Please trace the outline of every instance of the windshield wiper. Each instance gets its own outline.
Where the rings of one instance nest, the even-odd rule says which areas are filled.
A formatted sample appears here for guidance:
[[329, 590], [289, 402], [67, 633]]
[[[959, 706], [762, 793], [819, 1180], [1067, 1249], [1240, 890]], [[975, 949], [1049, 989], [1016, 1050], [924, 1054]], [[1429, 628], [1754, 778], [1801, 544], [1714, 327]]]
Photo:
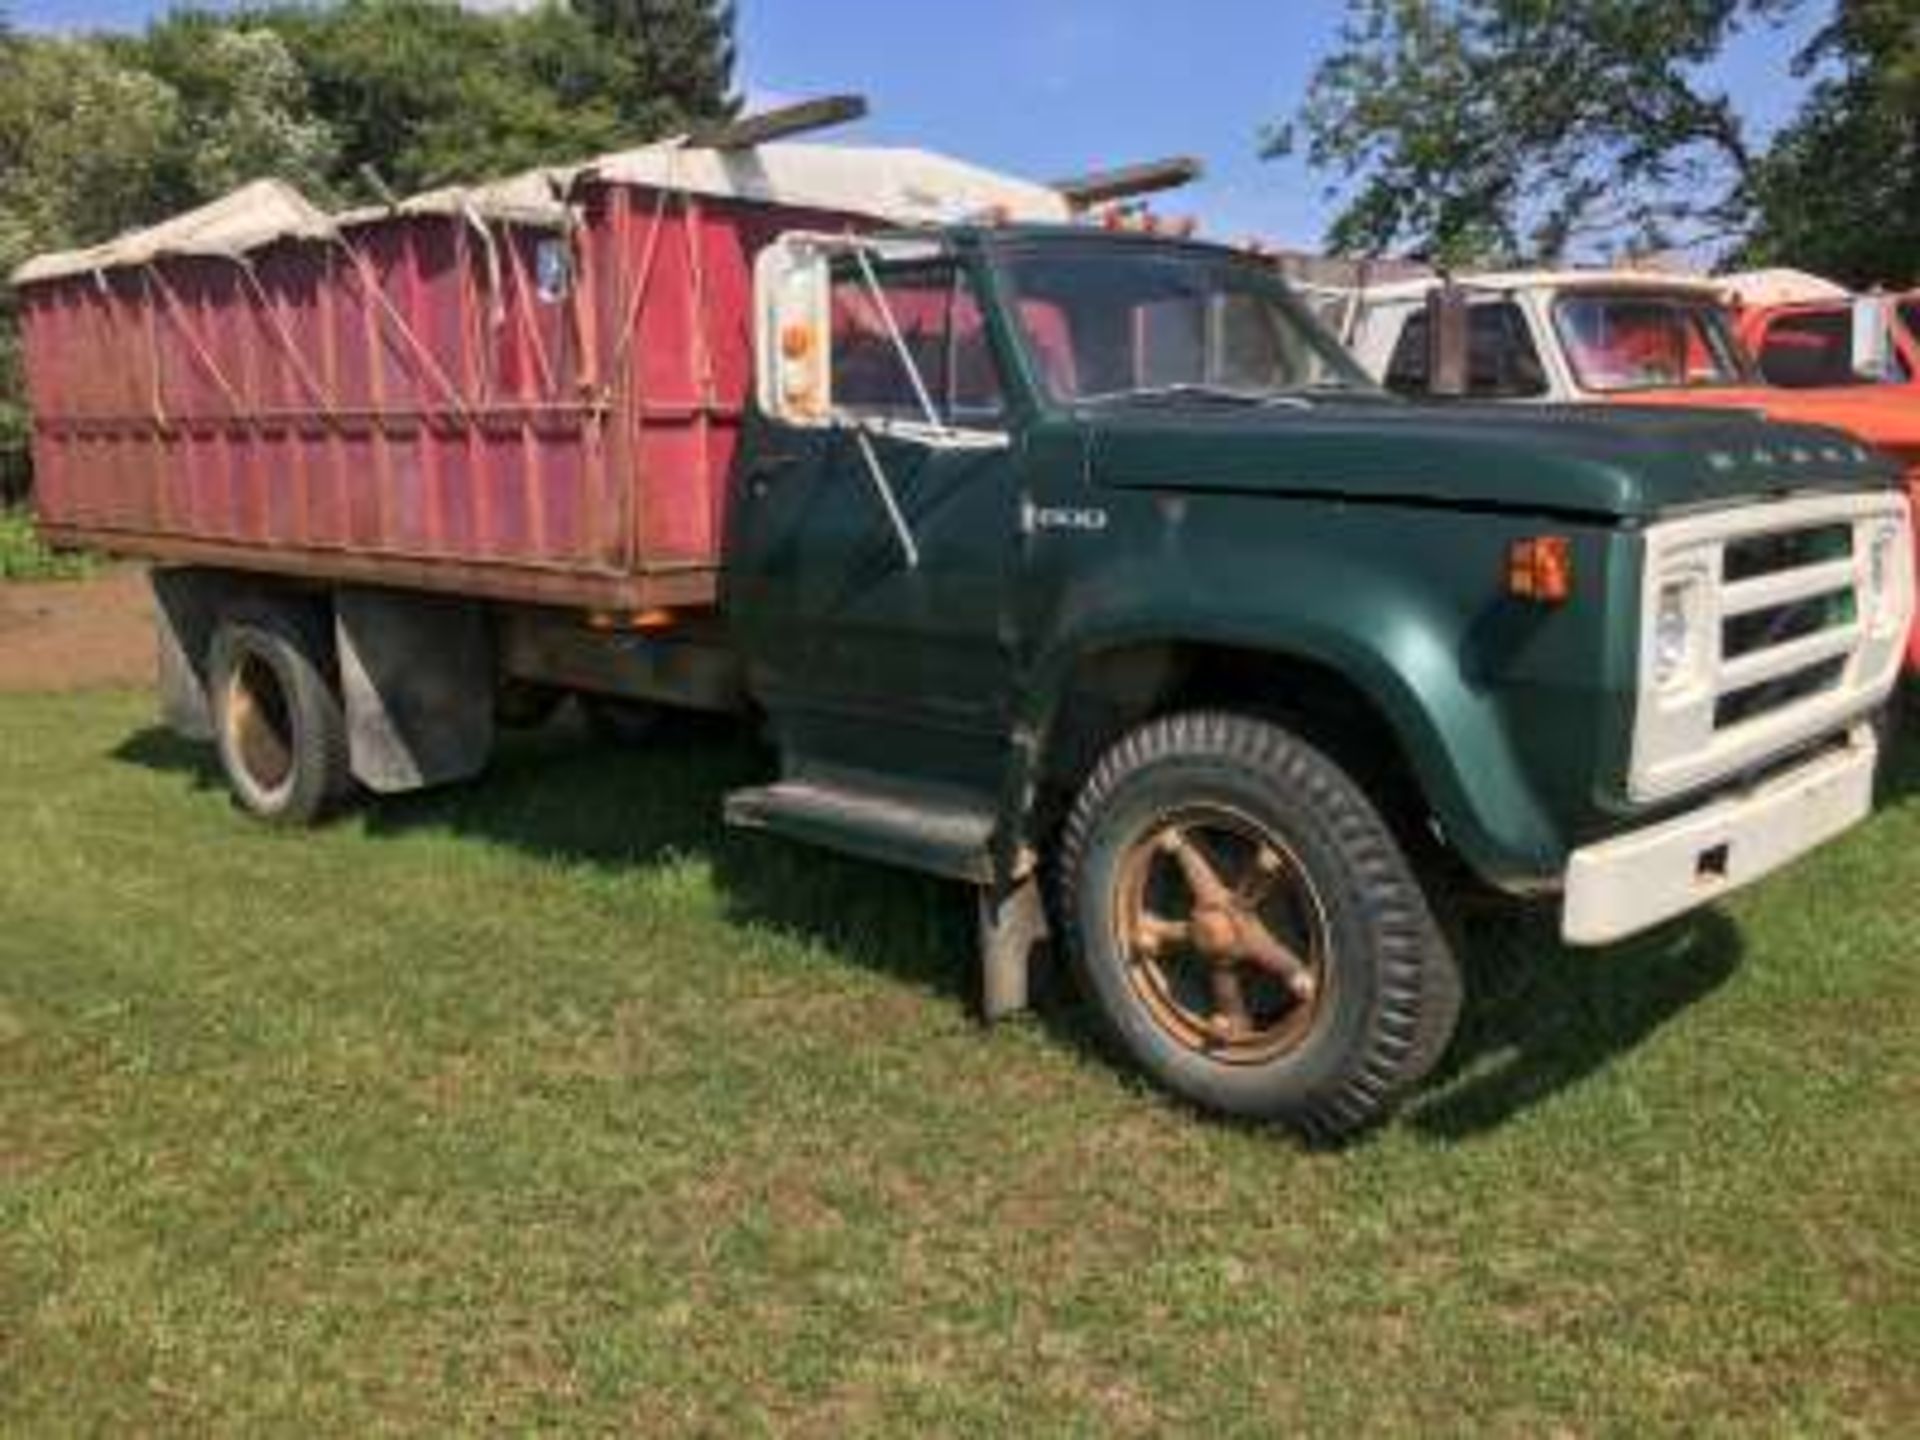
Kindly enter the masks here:
[[1157, 386], [1141, 387], [1082, 397], [1080, 403], [1100, 405], [1119, 402], [1193, 398], [1215, 400], [1254, 406], [1265, 404], [1274, 398], [1275, 391], [1253, 390], [1200, 382], [1176, 382]]
[[1326, 378], [1287, 387], [1269, 393], [1268, 403], [1284, 403], [1301, 400], [1313, 396], [1333, 394], [1372, 394], [1375, 390], [1372, 386], [1341, 378]]

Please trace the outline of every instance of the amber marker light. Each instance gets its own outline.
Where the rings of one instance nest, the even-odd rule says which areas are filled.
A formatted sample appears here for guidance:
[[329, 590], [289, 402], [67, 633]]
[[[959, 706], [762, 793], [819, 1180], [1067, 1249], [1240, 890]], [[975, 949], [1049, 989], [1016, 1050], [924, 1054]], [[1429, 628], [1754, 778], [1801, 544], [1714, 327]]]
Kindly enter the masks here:
[[1572, 595], [1573, 577], [1570, 540], [1566, 537], [1549, 535], [1515, 541], [1509, 546], [1507, 561], [1507, 590], [1510, 595], [1542, 604], [1557, 605], [1568, 600]]
[[616, 611], [598, 610], [587, 612], [586, 621], [588, 628], [603, 632], [628, 632], [655, 633], [674, 628], [680, 619], [674, 610], [663, 607], [654, 607], [635, 611]]

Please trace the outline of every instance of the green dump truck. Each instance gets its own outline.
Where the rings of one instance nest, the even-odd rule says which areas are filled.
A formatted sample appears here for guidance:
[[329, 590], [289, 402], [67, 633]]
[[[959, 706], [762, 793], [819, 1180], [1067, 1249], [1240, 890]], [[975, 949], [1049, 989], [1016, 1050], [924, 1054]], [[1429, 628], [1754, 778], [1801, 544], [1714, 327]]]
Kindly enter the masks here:
[[[249, 409], [305, 315], [291, 299], [218, 403], [153, 430], [144, 381], [124, 422], [62, 396], [94, 375], [84, 357], [32, 348], [64, 303], [60, 265], [22, 283], [52, 533], [157, 560], [166, 697], [179, 728], [214, 739], [242, 803], [273, 820], [311, 820], [356, 787], [384, 792], [469, 777], [483, 768], [503, 696], [578, 693], [608, 715], [683, 704], [755, 715], [777, 746], [779, 773], [724, 801], [730, 821], [964, 882], [979, 893], [983, 1005], [1014, 1011], [1049, 932], [1120, 1053], [1200, 1106], [1337, 1135], [1376, 1118], [1439, 1060], [1458, 1016], [1462, 984], [1437, 912], [1456, 872], [1500, 893], [1557, 905], [1568, 943], [1605, 944], [1713, 901], [1851, 827], [1869, 812], [1877, 751], [1871, 719], [1894, 685], [1913, 602], [1911, 523], [1894, 468], [1838, 434], [1728, 413], [1432, 408], [1381, 392], [1260, 259], [1202, 243], [1049, 221], [1045, 205], [995, 204], [996, 219], [892, 228], [816, 221], [851, 182], [762, 149], [763, 192], [687, 156], [548, 185], [569, 214], [545, 235], [535, 203], [495, 215], [485, 194], [372, 219], [340, 241], [274, 230], [230, 293], [194, 269], [230, 261], [133, 246], [134, 264], [166, 268], [189, 320], [273, 291], [275, 245], [357, 244], [379, 264], [288, 265], [288, 287], [397, 281], [418, 343], [455, 347], [488, 312], [546, 407], [498, 405], [470, 351], [439, 353], [435, 379], [329, 412], [352, 357], [405, 355], [383, 310], [361, 307], [380, 344], [316, 343], [272, 414]], [[133, 286], [98, 366], [134, 365], [151, 317]], [[681, 222], [707, 246], [705, 269], [635, 286], [645, 252], [682, 258]], [[431, 287], [448, 274], [502, 293], [438, 324]], [[158, 377], [219, 363], [237, 320]], [[75, 316], [106, 325], [90, 275], [74, 283]], [[410, 264], [391, 224], [446, 247]], [[720, 261], [713, 216], [733, 216], [733, 260]]]

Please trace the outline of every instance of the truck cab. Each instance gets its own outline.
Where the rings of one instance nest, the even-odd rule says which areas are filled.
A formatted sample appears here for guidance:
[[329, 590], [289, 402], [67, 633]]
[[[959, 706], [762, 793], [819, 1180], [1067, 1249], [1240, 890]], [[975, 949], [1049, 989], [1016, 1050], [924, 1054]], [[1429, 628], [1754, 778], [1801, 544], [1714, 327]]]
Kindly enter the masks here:
[[[1912, 606], [1911, 529], [1891, 466], [1835, 433], [1767, 423], [1741, 410], [1593, 414], [1411, 404], [1374, 383], [1263, 263], [1217, 246], [1050, 226], [979, 226], [928, 234], [785, 237], [760, 259], [758, 407], [732, 508], [723, 599], [755, 697], [779, 742], [784, 775], [729, 802], [733, 820], [976, 882], [990, 898], [1050, 879], [1053, 918], [1109, 1031], [1164, 1084], [1218, 1108], [1262, 1114], [1270, 1076], [1317, 1064], [1298, 1038], [1316, 1025], [1377, 1027], [1333, 1089], [1273, 1104], [1314, 1126], [1366, 1109], [1370, 1065], [1384, 1094], [1428, 1062], [1458, 985], [1411, 858], [1436, 843], [1501, 892], [1555, 899], [1569, 943], [1600, 944], [1657, 924], [1762, 874], [1856, 821], [1868, 807], [1875, 745], [1866, 720], [1892, 687]], [[1383, 968], [1338, 976], [1339, 937]], [[1339, 984], [1359, 1008], [1339, 1017], [1320, 1010]], [[1394, 991], [1396, 953], [1412, 988]]]
[[[1767, 383], [1785, 388], [1858, 391], [1865, 387], [1893, 387], [1920, 401], [1920, 293], [1861, 295], [1826, 279], [1798, 271], [1776, 269], [1738, 273], [1720, 277], [1732, 302], [1738, 334]], [[1878, 337], [1861, 335], [1863, 324], [1881, 331]]]

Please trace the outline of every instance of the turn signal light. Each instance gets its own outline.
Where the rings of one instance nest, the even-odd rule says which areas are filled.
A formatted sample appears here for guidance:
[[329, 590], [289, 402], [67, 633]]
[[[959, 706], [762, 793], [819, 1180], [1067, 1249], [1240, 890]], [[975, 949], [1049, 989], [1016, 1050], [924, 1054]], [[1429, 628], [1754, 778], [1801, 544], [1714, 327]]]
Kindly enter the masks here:
[[597, 610], [588, 612], [585, 623], [593, 630], [607, 632], [632, 631], [646, 633], [658, 632], [674, 628], [678, 623], [678, 615], [672, 610], [663, 606], [634, 611], [617, 611]]
[[1543, 604], [1560, 604], [1571, 598], [1573, 579], [1570, 541], [1565, 536], [1541, 536], [1512, 542], [1508, 550], [1507, 567], [1507, 590], [1511, 596]]
[[780, 339], [782, 355], [788, 360], [795, 361], [803, 359], [812, 351], [814, 338], [812, 328], [799, 322], [787, 325], [782, 331]]

